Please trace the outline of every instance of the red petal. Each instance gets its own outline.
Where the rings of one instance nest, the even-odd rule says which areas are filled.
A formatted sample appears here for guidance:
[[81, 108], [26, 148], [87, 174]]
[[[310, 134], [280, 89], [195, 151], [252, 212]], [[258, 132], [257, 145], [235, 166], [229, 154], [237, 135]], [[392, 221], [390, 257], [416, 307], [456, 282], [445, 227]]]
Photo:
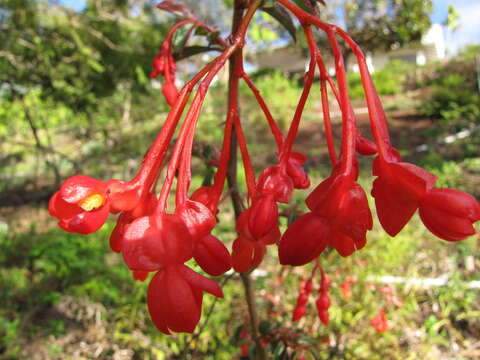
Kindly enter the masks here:
[[261, 196], [254, 200], [252, 205], [249, 211], [248, 221], [248, 225], [250, 232], [254, 239], [259, 239], [266, 235], [277, 225], [278, 221], [278, 206], [274, 200], [273, 195], [269, 195], [265, 196]]
[[169, 310], [165, 295], [165, 290], [164, 271], [159, 271], [152, 279], [149, 285], [147, 295], [147, 303], [149, 312], [152, 320], [158, 329], [163, 333], [169, 335], [170, 332], [167, 326], [166, 314], [167, 314]]
[[182, 275], [182, 274], [177, 267], [167, 267], [165, 270], [165, 293], [162, 295], [165, 296], [168, 307], [167, 320], [167, 324], [169, 329], [176, 332], [183, 332], [192, 333], [194, 330], [200, 319], [201, 313], [201, 298], [197, 299], [198, 295], [196, 295], [190, 284]]
[[194, 271], [185, 265], [178, 266], [178, 271], [182, 274], [183, 278], [193, 287], [202, 291], [208, 292], [212, 295], [220, 298], [224, 298], [221, 287], [217, 283], [217, 282], [212, 279], [206, 277]]
[[62, 199], [67, 202], [72, 203], [76, 203], [87, 197], [96, 191], [101, 194], [105, 194], [106, 184], [98, 180], [88, 176], [80, 175], [76, 175], [67, 179], [62, 185], [59, 192]]
[[344, 234], [340, 232], [333, 232], [329, 238], [328, 242], [330, 246], [334, 247], [337, 251], [342, 257], [347, 257], [351, 255], [355, 252], [356, 248], [355, 243], [351, 238]]
[[281, 233], [278, 224], [278, 222], [271, 230], [268, 234], [261, 238], [259, 241], [265, 245], [271, 245], [276, 243], [280, 240], [281, 236]]
[[214, 276], [218, 276], [228, 271], [231, 267], [231, 260], [229, 252], [223, 243], [215, 237], [211, 235], [208, 235], [203, 238], [195, 245], [193, 255], [198, 265], [208, 274]]
[[232, 249], [232, 266], [236, 272], [245, 272], [251, 269], [254, 250], [254, 246], [253, 242], [245, 239], [240, 237], [233, 242]]
[[465, 217], [466, 218], [473, 222], [480, 220], [480, 204], [474, 197], [467, 193], [453, 189], [440, 188], [438, 189], [432, 189], [422, 203], [426, 204], [430, 207], [435, 207], [453, 216]]
[[197, 241], [202, 238], [208, 235], [216, 225], [216, 219], [215, 217], [206, 206], [199, 202], [188, 200], [186, 202], [178, 206], [177, 207], [176, 212], [184, 222], [193, 239], [193, 241]]
[[153, 216], [147, 216], [137, 219], [128, 226], [124, 238], [124, 242], [122, 251], [124, 259], [129, 268], [133, 270], [141, 270], [152, 271], [157, 270], [162, 266], [180, 264], [190, 259], [192, 255], [193, 243], [188, 231], [183, 223], [177, 216], [169, 214], [162, 214], [159, 219], [155, 220]]
[[84, 234], [87, 234], [95, 232], [101, 228], [106, 221], [108, 217], [109, 213], [109, 205], [107, 201], [104, 205], [99, 208], [89, 212], [85, 211], [82, 212], [69, 219], [60, 219], [59, 224], [60, 227], [69, 232]]
[[49, 206], [48, 208], [50, 215], [58, 218], [64, 219], [68, 219], [84, 211], [84, 210], [77, 205], [66, 202], [60, 197], [60, 193], [58, 190], [52, 197], [49, 202]]
[[133, 209], [139, 205], [140, 199], [140, 188], [132, 188], [128, 183], [118, 180], [110, 180], [107, 184], [107, 190], [109, 199], [111, 203], [112, 211], [114, 213], [121, 211], [129, 211]]
[[421, 204], [419, 213], [422, 221], [427, 228], [435, 235], [447, 241], [451, 241], [453, 242], [462, 240], [469, 236], [474, 235], [476, 232], [471, 222], [468, 218], [451, 215], [448, 213], [436, 207]]
[[378, 217], [381, 224], [385, 231], [392, 237], [397, 235], [409, 221], [419, 206], [417, 199], [410, 197], [400, 189], [390, 184], [380, 177], [374, 180], [372, 191], [372, 195], [375, 199], [375, 203]]

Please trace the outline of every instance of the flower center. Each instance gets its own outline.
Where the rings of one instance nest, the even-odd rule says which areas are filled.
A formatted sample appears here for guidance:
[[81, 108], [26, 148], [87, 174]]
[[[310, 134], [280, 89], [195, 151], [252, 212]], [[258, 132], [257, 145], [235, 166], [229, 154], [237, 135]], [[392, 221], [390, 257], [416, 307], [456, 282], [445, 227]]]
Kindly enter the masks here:
[[93, 194], [81, 200], [78, 204], [83, 210], [87, 211], [91, 211], [96, 209], [100, 207], [104, 204], [104, 197], [101, 195], [97, 193], [98, 194]]

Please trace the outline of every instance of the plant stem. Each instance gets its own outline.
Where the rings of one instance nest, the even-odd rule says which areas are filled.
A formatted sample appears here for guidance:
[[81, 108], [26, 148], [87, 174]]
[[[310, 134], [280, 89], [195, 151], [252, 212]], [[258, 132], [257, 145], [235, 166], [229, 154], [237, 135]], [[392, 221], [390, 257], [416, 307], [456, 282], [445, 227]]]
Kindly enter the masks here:
[[[240, 275], [244, 287], [245, 295], [249, 313], [251, 329], [251, 335], [256, 345], [256, 358], [260, 360], [266, 360], [266, 354], [261, 344], [258, 328], [259, 326], [258, 315], [255, 300], [253, 283], [249, 273], [241, 273]], [[237, 141], [236, 132], [232, 130], [231, 137], [230, 157], [227, 176], [228, 180], [228, 184], [236, 219], [243, 210], [242, 200], [238, 191], [237, 176]], [[229, 69], [229, 86], [228, 90], [229, 96], [229, 102], [227, 111], [236, 110], [238, 116], [239, 109], [238, 98], [238, 86], [239, 78], [236, 70], [239, 66], [237, 62], [242, 61], [241, 48], [230, 58]], [[236, 33], [241, 23], [244, 12], [244, 1], [240, 0], [235, 0], [232, 21], [232, 34]]]

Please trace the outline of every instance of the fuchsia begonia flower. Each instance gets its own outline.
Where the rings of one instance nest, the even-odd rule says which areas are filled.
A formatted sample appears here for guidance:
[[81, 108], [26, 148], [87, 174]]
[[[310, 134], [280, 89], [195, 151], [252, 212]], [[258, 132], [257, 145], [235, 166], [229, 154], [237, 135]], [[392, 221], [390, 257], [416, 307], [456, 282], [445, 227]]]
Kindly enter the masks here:
[[348, 175], [338, 175], [332, 174], [331, 176], [318, 185], [316, 189], [310, 194], [306, 200], [307, 205], [312, 212], [317, 215], [324, 218], [327, 222], [329, 227], [328, 244], [336, 249], [340, 255], [345, 257], [350, 255], [355, 251], [364, 247], [366, 243], [366, 235], [367, 231], [372, 229], [373, 225], [373, 221], [365, 192], [352, 176]]
[[203, 292], [207, 292], [217, 297], [223, 298], [222, 290], [216, 282], [201, 275], [182, 264], [166, 267], [158, 272], [152, 279], [148, 287], [147, 300], [148, 308], [153, 322], [160, 331], [166, 334], [170, 334], [170, 331], [192, 333], [200, 319], [202, 306]]
[[139, 200], [134, 190], [127, 190], [127, 184], [117, 180], [111, 180], [106, 183], [88, 176], [80, 175], [76, 175], [67, 179], [56, 193], [51, 198], [49, 204], [49, 214], [59, 219], [58, 225], [63, 229], [69, 232], [85, 234], [92, 233], [100, 229], [107, 219], [109, 212], [113, 213], [123, 209], [130, 209], [137, 205]]

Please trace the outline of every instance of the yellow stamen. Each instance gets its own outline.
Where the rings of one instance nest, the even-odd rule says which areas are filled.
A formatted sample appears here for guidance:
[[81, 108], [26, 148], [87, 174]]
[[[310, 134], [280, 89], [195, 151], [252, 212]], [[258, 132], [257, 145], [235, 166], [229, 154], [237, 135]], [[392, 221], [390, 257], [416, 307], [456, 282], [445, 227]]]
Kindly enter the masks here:
[[91, 211], [96, 209], [100, 207], [104, 204], [104, 197], [101, 195], [97, 193], [89, 196], [80, 201], [78, 204], [83, 210], [87, 211]]

